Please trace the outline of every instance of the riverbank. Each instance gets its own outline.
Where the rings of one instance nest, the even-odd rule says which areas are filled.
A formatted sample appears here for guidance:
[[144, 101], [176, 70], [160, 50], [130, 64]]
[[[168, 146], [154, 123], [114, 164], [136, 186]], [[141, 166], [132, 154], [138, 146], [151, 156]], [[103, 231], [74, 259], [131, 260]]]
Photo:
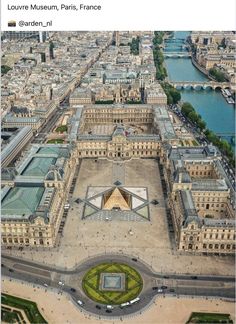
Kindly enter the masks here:
[[[214, 132], [218, 136], [230, 143], [232, 148], [234, 149], [235, 120], [235, 110], [233, 105], [227, 103], [220, 90], [212, 90], [208, 89], [181, 89], [181, 101], [191, 103], [197, 112], [207, 124], [206, 127]], [[164, 65], [167, 71], [169, 81], [182, 81], [205, 82], [209, 81], [208, 76], [198, 69], [194, 61], [190, 58], [165, 58]], [[175, 32], [175, 37], [171, 43], [171, 37], [165, 44], [165, 52], [172, 51], [170, 52], [179, 51], [184, 51], [186, 50], [181, 48], [189, 34], [189, 32]]]

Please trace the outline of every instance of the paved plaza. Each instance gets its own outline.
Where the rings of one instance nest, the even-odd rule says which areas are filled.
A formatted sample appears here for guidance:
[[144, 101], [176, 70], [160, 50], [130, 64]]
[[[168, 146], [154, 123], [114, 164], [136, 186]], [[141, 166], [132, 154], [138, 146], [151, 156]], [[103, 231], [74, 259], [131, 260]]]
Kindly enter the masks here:
[[81, 167], [76, 182], [74, 192], [70, 202], [71, 206], [68, 214], [62, 237], [60, 241], [60, 246], [49, 250], [45, 249], [38, 249], [37, 254], [33, 248], [32, 251], [24, 249], [23, 254], [19, 251], [11, 251], [11, 255], [18, 255], [36, 261], [58, 266], [70, 268], [90, 257], [100, 254], [116, 253], [134, 256], [141, 259], [152, 267], [154, 271], [163, 272], [170, 272], [183, 273], [210, 274], [233, 275], [234, 261], [233, 257], [179, 255], [171, 244], [168, 230], [165, 207], [157, 161], [152, 159], [132, 160], [122, 164], [122, 180], [122, 185], [129, 187], [138, 187], [147, 188], [149, 202], [155, 199], [159, 202], [157, 205], [149, 204], [150, 221], [136, 221], [132, 215], [128, 215], [124, 222], [117, 218], [112, 218], [111, 221], [104, 221], [104, 214], [95, 219], [90, 217], [86, 220], [82, 219], [83, 207], [83, 202], [78, 204], [74, 201], [79, 198], [82, 200], [85, 199], [88, 187], [97, 187], [99, 186], [110, 187], [114, 185], [114, 163], [106, 160], [100, 160], [88, 159], [82, 161]]

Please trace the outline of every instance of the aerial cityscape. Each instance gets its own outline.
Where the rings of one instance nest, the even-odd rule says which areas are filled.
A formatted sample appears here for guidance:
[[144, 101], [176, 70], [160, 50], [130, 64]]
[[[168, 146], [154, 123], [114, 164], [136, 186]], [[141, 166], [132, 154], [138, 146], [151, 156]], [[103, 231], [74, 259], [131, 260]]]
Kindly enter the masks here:
[[126, 324], [205, 323], [235, 323], [235, 100], [236, 82], [236, 44], [235, 31], [146, 31], [68, 32], [4, 31], [1, 35], [1, 249], [2, 299], [1, 318], [3, 323], [66, 323], [97, 324], [122, 322]]

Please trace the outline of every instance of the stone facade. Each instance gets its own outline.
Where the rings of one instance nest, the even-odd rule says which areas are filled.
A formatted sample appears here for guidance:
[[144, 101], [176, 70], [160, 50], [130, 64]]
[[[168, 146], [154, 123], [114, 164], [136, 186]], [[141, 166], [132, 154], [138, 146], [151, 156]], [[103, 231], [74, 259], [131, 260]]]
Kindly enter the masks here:
[[[40, 177], [39, 174], [30, 176], [22, 174], [20, 168], [16, 174], [15, 179], [11, 180], [11, 185], [6, 185], [2, 190], [2, 206], [1, 229], [1, 241], [3, 246], [38, 246], [51, 247], [55, 245], [64, 209], [75, 168], [75, 161], [71, 158], [67, 147], [63, 146], [63, 153], [68, 152], [67, 157], [60, 156], [60, 151], [56, 158], [54, 153], [44, 156], [44, 159], [53, 157], [57, 159], [54, 165], [50, 165], [47, 172]], [[37, 156], [36, 151], [41, 148], [34, 144], [30, 155], [24, 163], [29, 163], [34, 158], [43, 158], [39, 153]], [[36, 195], [38, 197], [36, 203], [32, 206], [30, 201], [35, 199]]]
[[168, 202], [171, 210], [177, 246], [180, 251], [211, 253], [234, 254], [235, 246], [235, 223], [232, 197], [233, 193], [223, 169], [221, 165], [221, 156], [215, 147], [209, 147], [169, 149], [164, 163], [166, 167], [166, 175], [169, 191], [169, 197]]

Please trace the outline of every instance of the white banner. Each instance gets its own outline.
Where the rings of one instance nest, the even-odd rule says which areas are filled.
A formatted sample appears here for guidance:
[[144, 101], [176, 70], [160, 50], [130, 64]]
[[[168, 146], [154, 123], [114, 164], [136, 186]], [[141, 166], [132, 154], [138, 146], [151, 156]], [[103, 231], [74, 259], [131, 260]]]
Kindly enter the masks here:
[[85, 0], [83, 1], [69, 0], [1, 0], [1, 27], [2, 31], [13, 30], [56, 30], [60, 31], [93, 30], [178, 30], [235, 30], [235, 0], [160, 0], [147, 0], [143, 1], [137, 0]]

